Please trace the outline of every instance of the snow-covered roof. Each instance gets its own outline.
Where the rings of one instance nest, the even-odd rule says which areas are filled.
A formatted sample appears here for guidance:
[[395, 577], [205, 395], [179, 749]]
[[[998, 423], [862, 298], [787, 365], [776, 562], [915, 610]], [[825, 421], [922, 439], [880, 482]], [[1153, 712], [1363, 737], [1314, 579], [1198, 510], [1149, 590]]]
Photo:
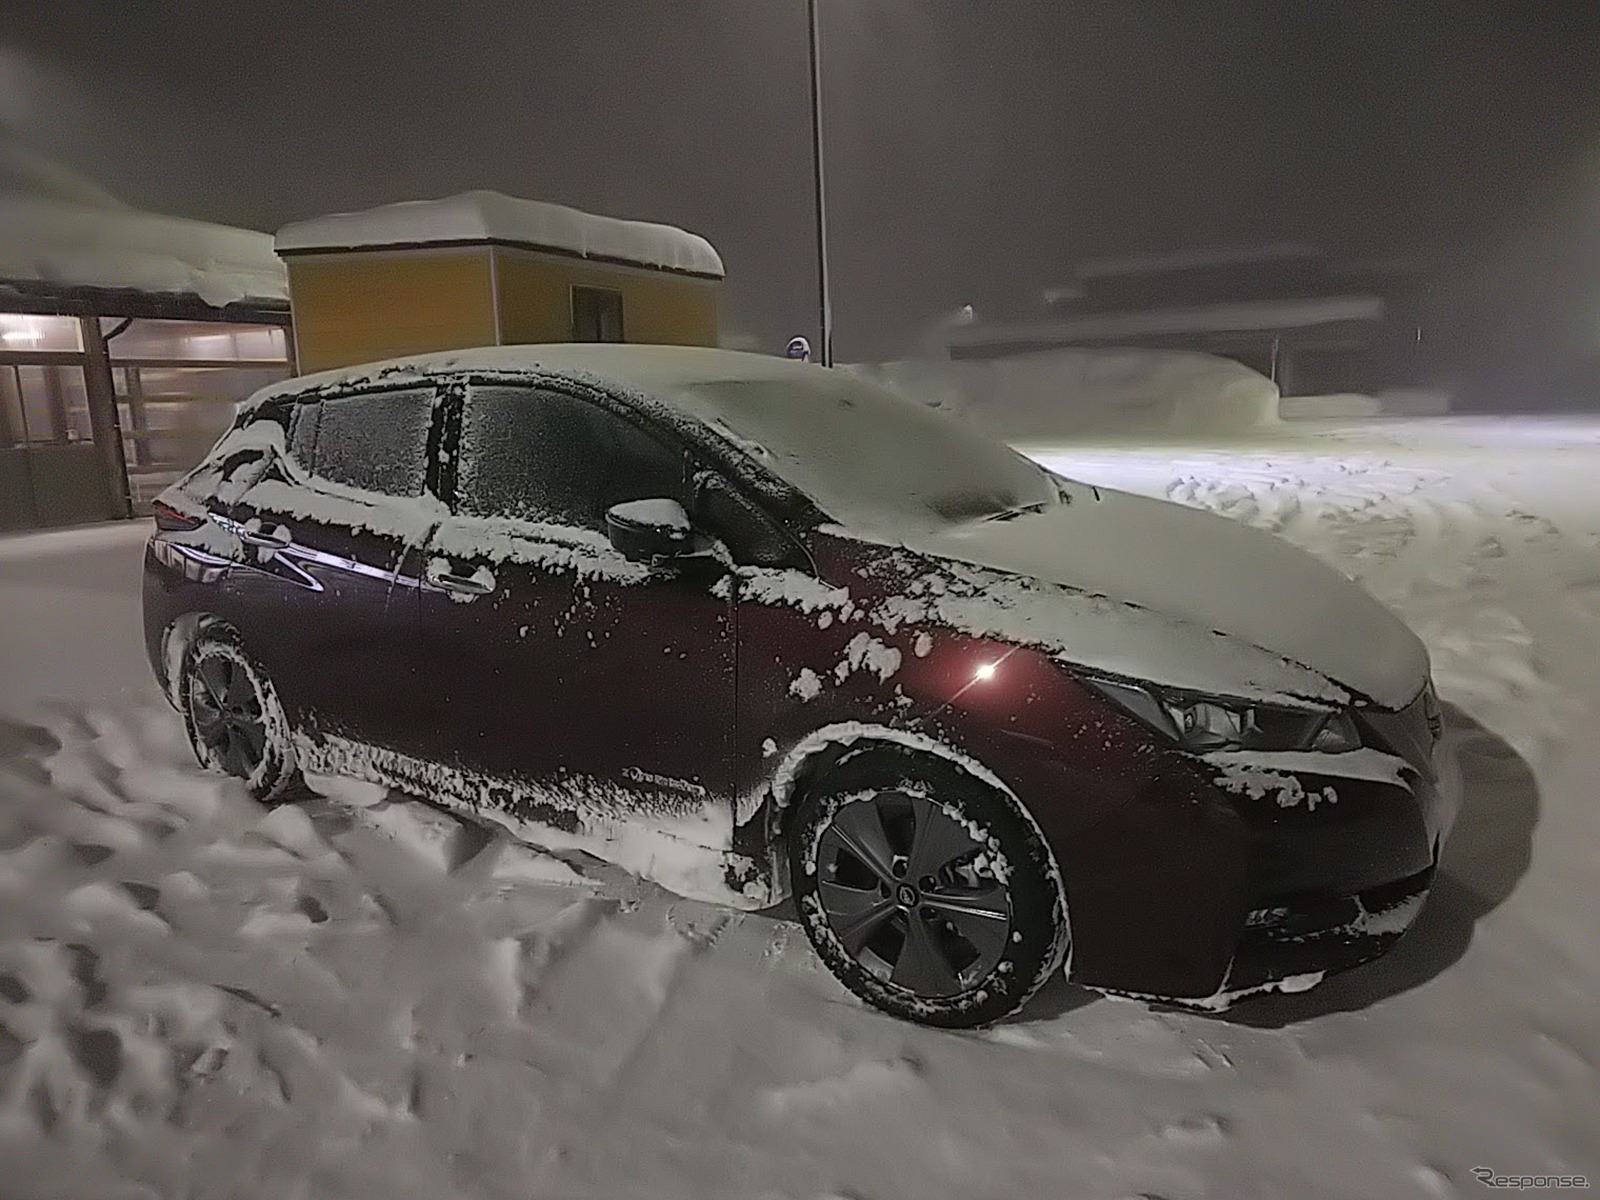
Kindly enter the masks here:
[[286, 380], [258, 393], [249, 404], [337, 384], [359, 384], [462, 372], [505, 373], [525, 372], [584, 373], [650, 394], [698, 383], [822, 377], [832, 374], [827, 368], [769, 355], [716, 348], [628, 343], [553, 343], [494, 346], [436, 352], [340, 368]]
[[286, 273], [268, 234], [121, 208], [102, 208], [25, 195], [0, 195], [0, 282], [139, 291], [152, 294], [191, 294], [216, 307], [246, 300], [284, 302], [288, 297]]
[[952, 504], [996, 496], [1052, 494], [1037, 469], [1006, 447], [987, 441], [948, 417], [855, 374], [777, 357], [702, 347], [589, 343], [496, 347], [434, 354], [304, 377], [259, 393], [252, 403], [329, 384], [372, 380], [398, 382], [449, 372], [521, 373], [545, 372], [586, 377], [644, 394], [744, 447], [793, 488], [815, 500], [831, 517], [856, 527], [940, 523]]
[[151, 294], [193, 295], [216, 307], [246, 300], [284, 302], [288, 299], [286, 273], [268, 235], [254, 231], [143, 212], [130, 207], [89, 178], [31, 149], [0, 125], [0, 283], [136, 291]]
[[668, 225], [599, 216], [561, 205], [516, 198], [490, 191], [472, 191], [443, 199], [394, 203], [364, 211], [332, 214], [290, 224], [277, 231], [276, 248], [282, 254], [435, 244], [490, 242], [719, 278], [725, 274], [720, 256], [705, 238]]

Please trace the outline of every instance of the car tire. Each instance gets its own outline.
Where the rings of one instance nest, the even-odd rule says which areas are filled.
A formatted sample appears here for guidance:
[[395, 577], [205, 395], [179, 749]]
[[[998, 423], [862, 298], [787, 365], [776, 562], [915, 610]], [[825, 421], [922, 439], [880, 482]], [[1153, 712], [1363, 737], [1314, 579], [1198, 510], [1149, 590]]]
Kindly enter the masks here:
[[238, 635], [228, 628], [213, 627], [198, 635], [185, 652], [181, 670], [180, 706], [190, 744], [201, 767], [241, 778], [253, 798], [267, 804], [277, 804], [293, 798], [302, 784], [288, 722], [268, 676], [246, 652]]
[[791, 878], [798, 916], [820, 958], [846, 988], [872, 1006], [904, 1019], [945, 1028], [978, 1028], [1016, 1013], [1066, 958], [1071, 942], [1061, 877], [1038, 828], [1013, 798], [944, 761], [893, 750], [869, 751], [843, 760], [800, 799], [787, 837]]

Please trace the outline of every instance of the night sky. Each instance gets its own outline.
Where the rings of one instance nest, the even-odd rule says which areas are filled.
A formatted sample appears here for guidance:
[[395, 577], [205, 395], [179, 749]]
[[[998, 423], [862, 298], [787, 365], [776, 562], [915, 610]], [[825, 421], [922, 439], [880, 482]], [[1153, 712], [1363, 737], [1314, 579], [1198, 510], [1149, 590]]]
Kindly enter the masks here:
[[[821, 0], [837, 353], [843, 361], [909, 352], [925, 322], [966, 302], [991, 315], [1024, 311], [1084, 257], [1281, 240], [1317, 241], [1340, 253], [1441, 255], [1440, 310], [1480, 359], [1600, 347], [1600, 9], [1595, 0]], [[709, 236], [728, 264], [723, 326], [776, 353], [791, 332], [815, 332], [814, 265], [804, 10], [801, 0], [528, 0], [518, 3], [286, 0], [270, 3], [0, 1], [0, 121], [138, 206], [265, 229], [317, 213], [481, 187], [681, 225]]]

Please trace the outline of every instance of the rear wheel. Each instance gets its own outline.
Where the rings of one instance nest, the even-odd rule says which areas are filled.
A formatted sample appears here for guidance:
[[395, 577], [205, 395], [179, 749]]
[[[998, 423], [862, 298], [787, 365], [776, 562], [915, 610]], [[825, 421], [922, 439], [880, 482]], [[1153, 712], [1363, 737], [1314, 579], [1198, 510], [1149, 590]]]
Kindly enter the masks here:
[[288, 798], [299, 779], [289, 726], [267, 675], [246, 653], [236, 634], [224, 629], [212, 629], [198, 636], [185, 655], [181, 675], [182, 710], [190, 743], [201, 766], [241, 778], [256, 799], [271, 804]]
[[1037, 830], [1011, 799], [947, 767], [897, 755], [877, 755], [857, 765], [849, 763], [802, 800], [790, 837], [791, 874], [799, 916], [818, 954], [847, 988], [869, 1003], [896, 1016], [938, 1026], [963, 1028], [986, 1025], [1017, 1011], [1062, 961], [1069, 941], [1065, 907], [1057, 872]]

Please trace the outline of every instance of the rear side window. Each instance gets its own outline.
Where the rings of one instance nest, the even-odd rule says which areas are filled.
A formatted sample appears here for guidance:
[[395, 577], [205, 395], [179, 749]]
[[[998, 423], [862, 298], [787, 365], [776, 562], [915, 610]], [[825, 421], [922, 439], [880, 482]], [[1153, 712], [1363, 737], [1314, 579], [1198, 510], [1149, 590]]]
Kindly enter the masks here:
[[457, 510], [468, 515], [514, 518], [568, 525], [604, 532], [606, 509], [626, 501], [651, 498], [683, 499], [683, 459], [681, 453], [662, 439], [599, 406], [569, 396], [531, 388], [485, 386], [471, 390], [463, 411], [457, 484]]
[[298, 406], [289, 437], [291, 455], [309, 472], [324, 479], [356, 488], [401, 497], [421, 496], [425, 486], [428, 440], [433, 410], [433, 390], [424, 388], [401, 390], [327, 399]]

